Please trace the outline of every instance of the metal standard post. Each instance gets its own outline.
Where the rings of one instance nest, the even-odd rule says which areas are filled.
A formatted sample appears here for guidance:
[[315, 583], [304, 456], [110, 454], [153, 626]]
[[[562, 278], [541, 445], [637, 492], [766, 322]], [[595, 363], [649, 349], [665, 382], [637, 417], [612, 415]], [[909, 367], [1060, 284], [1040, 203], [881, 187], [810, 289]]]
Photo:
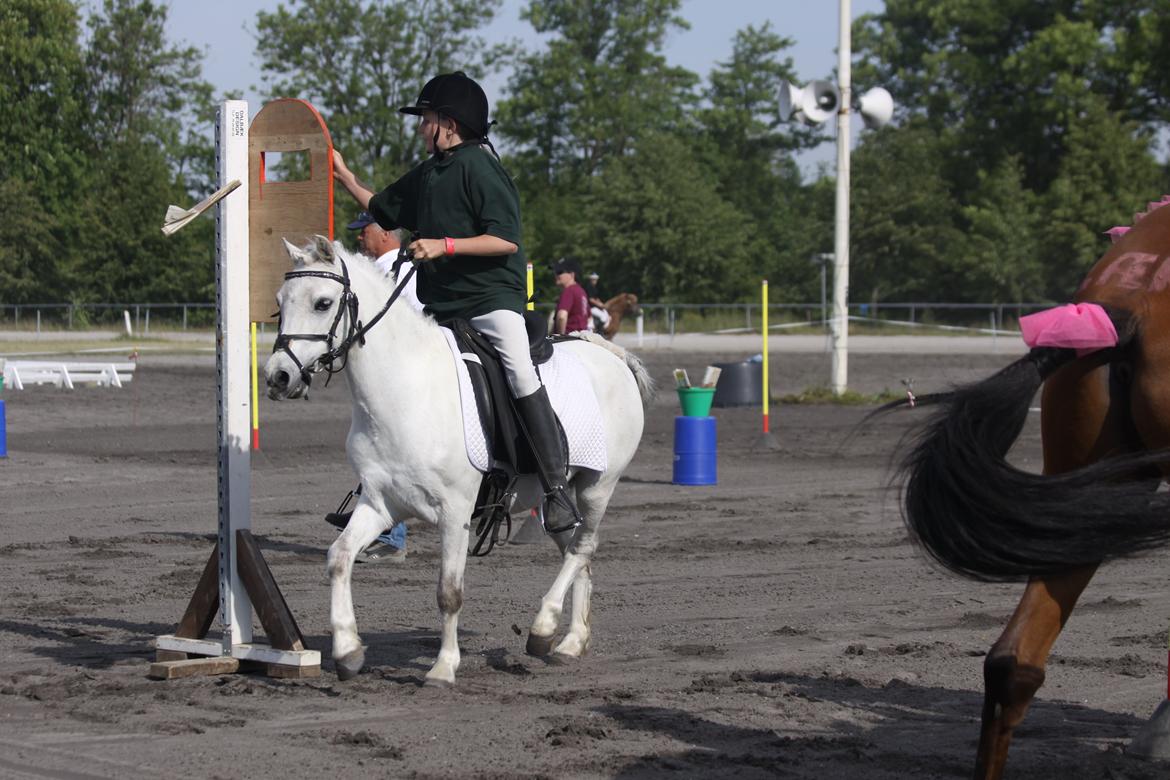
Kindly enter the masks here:
[[768, 344], [768, 283], [765, 278], [762, 282], [762, 394], [763, 420], [763, 434], [769, 434], [769, 367]]
[[243, 183], [239, 191], [218, 204], [216, 225], [217, 339], [217, 399], [219, 517], [218, 529], [220, 617], [223, 628], [223, 655], [231, 655], [233, 646], [252, 642], [252, 606], [239, 576], [236, 551], [236, 530], [250, 530], [249, 299], [248, 175], [248, 110], [246, 101], [224, 101], [217, 117], [217, 164], [220, 184], [237, 179]]
[[769, 355], [768, 338], [769, 332], [768, 309], [769, 298], [768, 291], [768, 283], [765, 278], [761, 284], [762, 312], [762, 363], [761, 367], [762, 379], [762, 432], [753, 445], [754, 449], [762, 448], [772, 450], [777, 450], [781, 447], [774, 434], [770, 431], [769, 406], [770, 399], [769, 364]]
[[837, 124], [837, 164], [835, 238], [835, 263], [833, 301], [832, 361], [831, 387], [834, 394], [841, 395], [847, 389], [849, 248], [850, 128], [851, 78], [851, 0], [839, 0], [839, 24], [838, 69], [840, 100]]

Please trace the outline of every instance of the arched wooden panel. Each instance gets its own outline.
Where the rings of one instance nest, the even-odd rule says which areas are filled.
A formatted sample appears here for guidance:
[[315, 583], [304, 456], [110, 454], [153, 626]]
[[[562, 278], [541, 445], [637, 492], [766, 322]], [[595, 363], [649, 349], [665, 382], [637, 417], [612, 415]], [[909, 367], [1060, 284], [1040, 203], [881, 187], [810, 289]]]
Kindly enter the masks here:
[[[266, 104], [252, 121], [249, 132], [250, 319], [255, 322], [273, 322], [276, 309], [275, 295], [283, 281], [283, 274], [290, 269], [290, 262], [281, 242], [282, 237], [299, 246], [318, 233], [333, 239], [333, 174], [331, 137], [321, 116], [308, 102], [298, 99], [279, 99]], [[307, 152], [309, 161], [308, 179], [299, 181], [267, 181], [265, 177], [265, 153]]]

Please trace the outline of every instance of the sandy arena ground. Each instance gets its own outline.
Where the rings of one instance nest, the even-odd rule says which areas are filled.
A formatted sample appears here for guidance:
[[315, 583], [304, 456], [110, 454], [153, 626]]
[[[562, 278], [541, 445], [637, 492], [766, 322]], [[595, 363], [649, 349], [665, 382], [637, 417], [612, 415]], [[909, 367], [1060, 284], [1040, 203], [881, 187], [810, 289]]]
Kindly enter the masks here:
[[[505, 547], [468, 565], [457, 688], [445, 690], [420, 686], [438, 647], [436, 531], [412, 526], [406, 563], [360, 565], [354, 594], [369, 667], [354, 682], [338, 683], [328, 656], [328, 595], [323, 556], [335, 533], [320, 520], [355, 482], [343, 455], [350, 400], [343, 380], [315, 392], [311, 402], [262, 403], [262, 450], [253, 456], [254, 531], [310, 645], [326, 656], [322, 678], [295, 682], [240, 675], [157, 682], [146, 679], [153, 637], [173, 630], [213, 544], [216, 520], [215, 360], [144, 353], [137, 376], [128, 388], [6, 391], [9, 457], [0, 463], [0, 658], [0, 778], [517, 777], [955, 778], [969, 775], [977, 733], [983, 656], [1016, 603], [1021, 586], [973, 584], [933, 569], [909, 543], [886, 485], [890, 455], [919, 412], [894, 413], [848, 436], [867, 409], [829, 406], [775, 406], [773, 420], [781, 451], [751, 451], [760, 421], [758, 409], [719, 409], [719, 485], [687, 488], [670, 485], [675, 397], [669, 390], [649, 410], [645, 439], [613, 501], [594, 566], [593, 645], [583, 661], [557, 664], [525, 656], [523, 635], [558, 566], [553, 544]], [[1106, 566], [1087, 592], [1052, 657], [1047, 684], [1018, 734], [1009, 765], [1011, 778], [1165, 778], [1170, 769], [1129, 758], [1122, 751], [1166, 694], [1166, 631], [1170, 608], [1164, 554]], [[855, 353], [850, 358], [850, 386], [864, 393], [897, 388], [905, 376], [922, 392], [985, 376], [1010, 358], [953, 351], [935, 355]], [[773, 355], [777, 395], [825, 383], [830, 366], [823, 352]], [[643, 353], [656, 378], [665, 384], [676, 365], [696, 376], [707, 363], [751, 354], [660, 350]], [[1013, 457], [1024, 468], [1039, 469], [1038, 415], [1034, 415]]]

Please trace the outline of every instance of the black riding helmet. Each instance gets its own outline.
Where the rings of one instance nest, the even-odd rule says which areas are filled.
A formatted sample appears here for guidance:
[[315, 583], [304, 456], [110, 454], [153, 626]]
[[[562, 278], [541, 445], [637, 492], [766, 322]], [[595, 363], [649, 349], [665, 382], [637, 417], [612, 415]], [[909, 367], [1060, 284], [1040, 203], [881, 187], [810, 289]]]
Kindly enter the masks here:
[[399, 109], [400, 113], [412, 115], [421, 116], [425, 110], [434, 110], [434, 105], [433, 100], [436, 86], [443, 80], [447, 78], [448, 74], [441, 74], [434, 77], [427, 82], [421, 90], [414, 106], [406, 106]]
[[422, 115], [424, 111], [430, 110], [454, 119], [470, 131], [476, 139], [486, 138], [490, 124], [488, 120], [489, 106], [486, 95], [480, 85], [461, 71], [435, 76], [424, 85], [414, 106], [400, 108], [400, 113]]

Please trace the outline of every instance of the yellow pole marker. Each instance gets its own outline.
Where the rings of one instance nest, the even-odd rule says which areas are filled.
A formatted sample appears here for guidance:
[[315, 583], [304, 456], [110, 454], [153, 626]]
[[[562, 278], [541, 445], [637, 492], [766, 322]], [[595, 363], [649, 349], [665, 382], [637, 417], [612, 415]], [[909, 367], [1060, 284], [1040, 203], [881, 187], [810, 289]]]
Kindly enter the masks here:
[[257, 331], [256, 322], [251, 322], [251, 347], [252, 381], [251, 409], [252, 417], [252, 450], [259, 450], [258, 401], [258, 372], [257, 349]]
[[526, 268], [527, 274], [527, 302], [526, 307], [528, 311], [533, 311], [535, 307], [533, 299], [534, 291], [534, 286], [533, 267], [532, 263], [528, 263]]
[[763, 418], [763, 434], [769, 434], [769, 368], [768, 345], [768, 283], [765, 278], [762, 282], [762, 340], [763, 344], [762, 361]]

